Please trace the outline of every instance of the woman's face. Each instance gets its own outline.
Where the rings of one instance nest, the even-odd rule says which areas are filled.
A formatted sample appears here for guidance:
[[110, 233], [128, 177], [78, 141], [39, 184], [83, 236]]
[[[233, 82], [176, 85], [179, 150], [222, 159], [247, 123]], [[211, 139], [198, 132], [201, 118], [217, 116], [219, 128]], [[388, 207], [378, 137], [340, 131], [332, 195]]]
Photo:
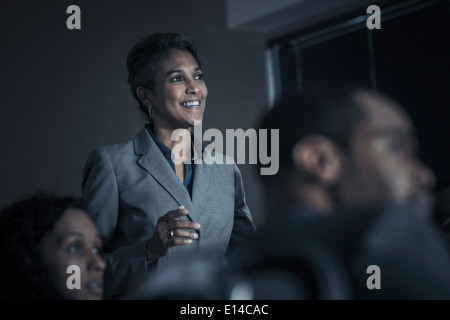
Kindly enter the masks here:
[[173, 49], [157, 63], [157, 69], [155, 77], [155, 86], [153, 92], [149, 92], [150, 98], [150, 104], [155, 109], [154, 124], [158, 126], [170, 129], [175, 129], [188, 128], [202, 121], [203, 113], [205, 108], [208, 91], [204, 81], [202, 71], [194, 58], [189, 52], [175, 49]]
[[[40, 247], [44, 260], [51, 272], [50, 277], [58, 291], [64, 299], [77, 300], [101, 300], [103, 292], [103, 273], [105, 265], [103, 260], [99, 255], [99, 250], [101, 246], [101, 241], [98, 235], [95, 225], [85, 212], [79, 209], [69, 208], [65, 212], [55, 226], [51, 233], [45, 236], [41, 243]], [[67, 283], [68, 278], [75, 274], [73, 271], [67, 272], [67, 268], [72, 265], [79, 266], [80, 274], [80, 289], [69, 289]], [[69, 283], [75, 283], [75, 281], [69, 281]]]

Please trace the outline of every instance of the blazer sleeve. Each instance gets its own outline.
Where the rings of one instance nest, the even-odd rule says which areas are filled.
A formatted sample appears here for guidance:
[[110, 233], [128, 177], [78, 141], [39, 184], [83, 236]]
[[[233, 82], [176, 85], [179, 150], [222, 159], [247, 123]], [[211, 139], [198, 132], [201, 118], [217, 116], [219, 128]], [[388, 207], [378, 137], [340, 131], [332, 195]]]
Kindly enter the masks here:
[[106, 265], [104, 277], [104, 299], [113, 299], [119, 297], [128, 291], [146, 275], [147, 267], [145, 255], [146, 241], [142, 241], [138, 243], [128, 246], [119, 248], [114, 248], [114, 239], [120, 211], [119, 191], [115, 172], [110, 158], [103, 148], [99, 148], [91, 153], [85, 166], [83, 174], [82, 193], [82, 200], [87, 212], [91, 217], [96, 225], [103, 242], [104, 253], [103, 255]]
[[227, 250], [233, 249], [238, 246], [244, 244], [246, 240], [250, 237], [255, 234], [256, 228], [253, 222], [250, 211], [247, 205], [245, 195], [243, 183], [241, 173], [239, 169], [234, 162], [235, 190], [235, 207], [233, 228]]

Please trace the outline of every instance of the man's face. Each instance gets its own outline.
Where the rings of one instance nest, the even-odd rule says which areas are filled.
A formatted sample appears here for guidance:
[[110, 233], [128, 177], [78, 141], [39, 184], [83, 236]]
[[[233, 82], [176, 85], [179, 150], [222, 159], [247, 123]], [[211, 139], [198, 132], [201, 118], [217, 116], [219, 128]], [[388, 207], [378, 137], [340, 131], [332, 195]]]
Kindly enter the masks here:
[[355, 96], [356, 101], [366, 113], [367, 118], [357, 125], [353, 133], [342, 180], [342, 199], [346, 205], [379, 202], [395, 203], [406, 205], [414, 210], [420, 215], [429, 215], [432, 203], [430, 190], [434, 183], [434, 175], [417, 157], [417, 146], [413, 125], [401, 108], [394, 102], [381, 96], [367, 92], [358, 92]]

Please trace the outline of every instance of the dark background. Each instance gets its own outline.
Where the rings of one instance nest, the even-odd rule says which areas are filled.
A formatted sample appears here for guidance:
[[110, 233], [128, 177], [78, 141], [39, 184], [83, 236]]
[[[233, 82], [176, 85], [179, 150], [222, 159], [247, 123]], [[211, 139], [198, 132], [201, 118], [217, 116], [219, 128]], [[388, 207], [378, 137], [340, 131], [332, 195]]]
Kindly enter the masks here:
[[287, 94], [324, 83], [344, 83], [368, 87], [393, 97], [406, 109], [416, 126], [419, 143], [419, 156], [434, 172], [437, 179], [436, 190], [450, 185], [450, 26], [449, 1], [425, 0], [393, 1], [380, 1], [381, 15], [381, 29], [368, 29], [365, 22], [368, 16], [365, 11], [357, 10], [301, 31], [271, 41], [269, 45], [280, 67], [277, 95]]

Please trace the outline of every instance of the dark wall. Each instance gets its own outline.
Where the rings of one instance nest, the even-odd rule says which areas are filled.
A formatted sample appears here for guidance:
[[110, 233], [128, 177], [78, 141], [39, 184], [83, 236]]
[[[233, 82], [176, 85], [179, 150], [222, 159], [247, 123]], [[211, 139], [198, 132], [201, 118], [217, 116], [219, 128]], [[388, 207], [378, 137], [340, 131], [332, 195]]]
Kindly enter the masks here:
[[[225, 0], [117, 1], [58, 0], [36, 1], [6, 0], [0, 4], [0, 92], [1, 113], [0, 122], [1, 155], [0, 159], [1, 181], [0, 206], [5, 206], [23, 195], [40, 190], [48, 190], [64, 195], [80, 196], [83, 166], [89, 154], [95, 147], [123, 142], [134, 137], [144, 123], [127, 85], [126, 58], [129, 49], [140, 37], [153, 32], [178, 32], [191, 36], [198, 45], [209, 93], [203, 129], [249, 128], [254, 126], [266, 103], [266, 79], [264, 59], [264, 37], [258, 34], [236, 33], [227, 30]], [[256, 222], [260, 219], [259, 182], [253, 168], [247, 165], [240, 165], [247, 194], [247, 200]], [[68, 30], [66, 8], [73, 3], [81, 8], [81, 30]]]
[[425, 164], [431, 168], [437, 178], [436, 189], [450, 185], [450, 44], [450, 23], [449, 2], [445, 0], [385, 0], [381, 6], [381, 29], [368, 30], [365, 23], [368, 16], [365, 10], [358, 9], [346, 17], [341, 17], [305, 31], [273, 41], [270, 48], [279, 48], [280, 82], [280, 92], [287, 94], [325, 83], [348, 83], [371, 88], [392, 97], [404, 107], [414, 122], [418, 136], [419, 156]]

